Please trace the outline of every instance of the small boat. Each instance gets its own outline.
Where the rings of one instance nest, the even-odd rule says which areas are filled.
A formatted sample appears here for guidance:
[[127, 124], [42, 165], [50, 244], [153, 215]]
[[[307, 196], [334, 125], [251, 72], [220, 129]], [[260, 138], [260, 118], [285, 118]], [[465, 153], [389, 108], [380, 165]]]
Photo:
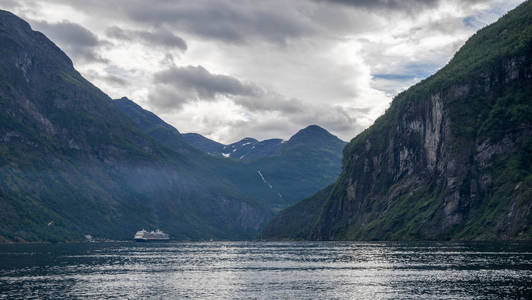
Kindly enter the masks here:
[[167, 241], [170, 239], [168, 234], [165, 233], [158, 229], [155, 231], [147, 231], [143, 229], [135, 233], [134, 240], [139, 242], [158, 241]]

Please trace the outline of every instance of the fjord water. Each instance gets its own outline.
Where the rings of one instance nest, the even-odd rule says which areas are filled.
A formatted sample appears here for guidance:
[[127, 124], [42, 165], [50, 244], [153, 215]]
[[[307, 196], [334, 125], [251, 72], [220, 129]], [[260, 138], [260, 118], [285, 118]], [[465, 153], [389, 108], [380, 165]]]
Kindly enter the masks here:
[[281, 242], [277, 243], [251, 242], [161, 243], [156, 244], [122, 243], [45, 244], [0, 245], [0, 298], [165, 298], [313, 298], [317, 299], [346, 298], [423, 298], [454, 299], [516, 297], [526, 298], [532, 296], [532, 243], [505, 243], [367, 242]]

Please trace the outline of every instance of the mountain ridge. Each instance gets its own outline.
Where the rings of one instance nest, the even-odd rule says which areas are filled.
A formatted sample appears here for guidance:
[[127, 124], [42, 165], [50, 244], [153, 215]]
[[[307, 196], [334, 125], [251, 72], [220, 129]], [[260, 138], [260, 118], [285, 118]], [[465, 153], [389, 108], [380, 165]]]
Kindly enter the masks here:
[[[237, 159], [252, 160], [270, 156], [278, 155], [286, 143], [295, 143], [300, 142], [308, 145], [321, 146], [320, 143], [327, 142], [335, 143], [339, 141], [346, 143], [322, 127], [313, 124], [299, 130], [286, 141], [279, 138], [271, 138], [260, 141], [251, 137], [245, 137], [240, 140], [230, 144], [223, 144], [215, 141], [196, 133], [190, 133], [182, 134], [183, 138], [192, 146], [206, 153], [214, 156]], [[320, 142], [315, 141], [320, 139]]]

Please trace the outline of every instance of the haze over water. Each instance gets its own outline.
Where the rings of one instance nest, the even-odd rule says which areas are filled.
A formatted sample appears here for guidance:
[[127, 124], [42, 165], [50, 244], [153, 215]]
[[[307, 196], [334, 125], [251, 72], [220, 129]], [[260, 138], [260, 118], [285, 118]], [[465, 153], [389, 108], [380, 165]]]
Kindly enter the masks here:
[[275, 298], [340, 298], [425, 298], [467, 299], [522, 296], [526, 298], [532, 296], [532, 245], [528, 243], [456, 243], [290, 242], [274, 243], [252, 242], [163, 243], [157, 244], [127, 243], [116, 243], [0, 245], [0, 298], [76, 298], [80, 297], [113, 298]]

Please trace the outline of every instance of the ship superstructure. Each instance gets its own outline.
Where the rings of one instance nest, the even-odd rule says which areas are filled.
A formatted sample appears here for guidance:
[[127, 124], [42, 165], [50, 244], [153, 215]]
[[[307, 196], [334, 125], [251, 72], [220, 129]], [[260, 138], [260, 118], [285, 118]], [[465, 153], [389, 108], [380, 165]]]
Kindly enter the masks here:
[[165, 233], [158, 229], [155, 231], [147, 231], [143, 229], [135, 233], [134, 237], [135, 241], [140, 241], [144, 242], [149, 241], [166, 241], [170, 239], [168, 234]]

